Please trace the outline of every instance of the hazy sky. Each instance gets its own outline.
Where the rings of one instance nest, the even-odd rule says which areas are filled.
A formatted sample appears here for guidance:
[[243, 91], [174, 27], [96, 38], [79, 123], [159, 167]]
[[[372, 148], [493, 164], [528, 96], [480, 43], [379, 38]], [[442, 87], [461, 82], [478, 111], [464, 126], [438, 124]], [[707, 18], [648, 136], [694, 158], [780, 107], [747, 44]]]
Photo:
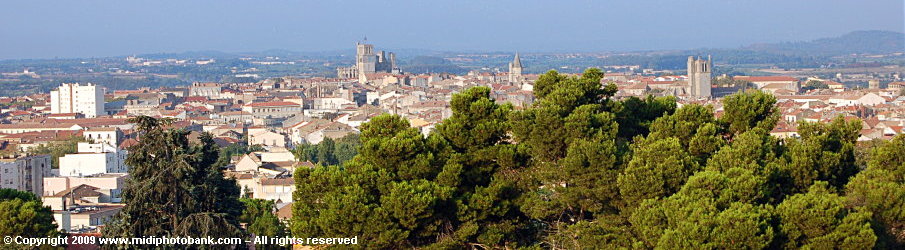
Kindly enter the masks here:
[[147, 53], [216, 50], [234, 52], [282, 49], [297, 51], [319, 51], [347, 49], [364, 36], [381, 49], [405, 48], [450, 51], [463, 50], [486, 51], [590, 51], [676, 49], [711, 47], [733, 47], [762, 42], [795, 41], [835, 36], [855, 30], [888, 30], [902, 32], [905, 27], [903, 0], [630, 0], [604, 1], [574, 0], [543, 1], [479, 0], [436, 1], [432, 0], [400, 1], [379, 0], [265, 1], [197, 0], [173, 1], [77, 1], [12, 0], [0, 2], [0, 59], [111, 56]]

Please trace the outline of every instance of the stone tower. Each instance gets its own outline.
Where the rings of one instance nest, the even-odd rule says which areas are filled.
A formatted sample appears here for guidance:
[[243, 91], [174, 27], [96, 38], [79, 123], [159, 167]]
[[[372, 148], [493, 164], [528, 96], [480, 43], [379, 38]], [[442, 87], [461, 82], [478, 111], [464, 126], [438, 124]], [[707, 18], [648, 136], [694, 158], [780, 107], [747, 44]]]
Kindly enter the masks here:
[[880, 81], [876, 79], [872, 79], [868, 81], [868, 85], [870, 89], [880, 89]]
[[712, 74], [711, 67], [712, 65], [710, 55], [707, 60], [705, 60], [700, 58], [696, 59], [690, 55], [688, 58], [687, 64], [689, 87], [688, 94], [695, 97], [711, 97], [711, 82]]
[[509, 68], [508, 81], [511, 83], [516, 83], [521, 81], [522, 77], [522, 71], [523, 69], [521, 64], [520, 59], [519, 53], [516, 53], [513, 62], [509, 62]]
[[356, 64], [359, 74], [366, 74], [375, 73], [377, 68], [377, 57], [374, 53], [372, 44], [361, 43], [357, 43]]

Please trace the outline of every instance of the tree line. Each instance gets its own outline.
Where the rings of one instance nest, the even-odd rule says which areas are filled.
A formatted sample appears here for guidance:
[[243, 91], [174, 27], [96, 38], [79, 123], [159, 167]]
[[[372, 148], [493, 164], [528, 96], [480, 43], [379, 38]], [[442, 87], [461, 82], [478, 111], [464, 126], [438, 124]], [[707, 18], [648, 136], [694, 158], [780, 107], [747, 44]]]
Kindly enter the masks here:
[[382, 115], [361, 126], [359, 153], [345, 164], [297, 170], [291, 229], [293, 235], [311, 237], [359, 236], [362, 248], [552, 248], [556, 249], [615, 248], [831, 248], [860, 249], [902, 247], [905, 218], [905, 137], [899, 136], [876, 147], [860, 167], [855, 154], [861, 121], [838, 118], [828, 123], [800, 123], [800, 138], [782, 139], [769, 135], [779, 118], [775, 97], [753, 89], [723, 98], [723, 110], [717, 117], [712, 106], [689, 104], [679, 106], [672, 97], [614, 99], [615, 85], [600, 86], [601, 70], [589, 69], [579, 76], [566, 76], [553, 71], [540, 76], [535, 85], [536, 104], [525, 110], [514, 110], [509, 104], [496, 104], [487, 87], [475, 87], [454, 95], [451, 104], [453, 115], [438, 125], [426, 138], [399, 116]]

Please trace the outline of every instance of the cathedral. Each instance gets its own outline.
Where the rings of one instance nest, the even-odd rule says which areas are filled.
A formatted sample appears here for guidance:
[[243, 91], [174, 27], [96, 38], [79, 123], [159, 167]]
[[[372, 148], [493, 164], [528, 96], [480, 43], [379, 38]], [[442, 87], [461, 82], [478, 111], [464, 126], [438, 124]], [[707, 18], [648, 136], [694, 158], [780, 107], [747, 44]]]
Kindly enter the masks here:
[[383, 51], [374, 52], [374, 46], [371, 44], [367, 44], [365, 39], [365, 42], [358, 42], [356, 45], [356, 65], [349, 67], [345, 67], [337, 68], [337, 76], [340, 78], [358, 78], [361, 83], [367, 82], [367, 75], [380, 72], [398, 74], [402, 72], [396, 65], [395, 54], [391, 52], [387, 53]]

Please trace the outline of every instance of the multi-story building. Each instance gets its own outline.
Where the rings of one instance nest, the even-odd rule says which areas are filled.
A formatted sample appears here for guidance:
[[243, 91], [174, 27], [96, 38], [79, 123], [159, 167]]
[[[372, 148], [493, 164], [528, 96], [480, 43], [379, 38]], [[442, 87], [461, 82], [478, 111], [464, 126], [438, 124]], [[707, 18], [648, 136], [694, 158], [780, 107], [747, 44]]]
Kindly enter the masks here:
[[103, 143], [91, 144], [93, 143], [78, 143], [78, 153], [74, 154], [68, 154], [59, 158], [60, 176], [87, 176], [99, 174], [114, 173], [125, 173], [129, 170], [125, 162], [128, 152], [120, 149], [114, 146]]
[[7, 188], [31, 192], [38, 196], [43, 195], [43, 177], [50, 175], [50, 169], [51, 163], [49, 155], [34, 155], [32, 156], [25, 156], [0, 158], [0, 188]]
[[202, 96], [207, 97], [211, 99], [216, 99], [220, 98], [222, 89], [220, 84], [216, 83], [204, 83], [194, 82], [189, 90], [189, 96]]
[[118, 146], [122, 142], [123, 138], [123, 133], [119, 128], [113, 127], [99, 127], [97, 128], [90, 128], [83, 131], [83, 135], [85, 139], [92, 141], [96, 143], [104, 143], [113, 146]]
[[250, 113], [256, 118], [286, 118], [298, 114], [302, 112], [302, 105], [292, 102], [279, 101], [277, 102], [263, 102], [247, 104], [243, 106], [243, 111]]
[[82, 114], [87, 118], [93, 118], [104, 114], [104, 95], [103, 91], [99, 86], [89, 83], [82, 85], [78, 83], [63, 83], [58, 89], [50, 92], [51, 100], [51, 114], [70, 113], [77, 113]]

